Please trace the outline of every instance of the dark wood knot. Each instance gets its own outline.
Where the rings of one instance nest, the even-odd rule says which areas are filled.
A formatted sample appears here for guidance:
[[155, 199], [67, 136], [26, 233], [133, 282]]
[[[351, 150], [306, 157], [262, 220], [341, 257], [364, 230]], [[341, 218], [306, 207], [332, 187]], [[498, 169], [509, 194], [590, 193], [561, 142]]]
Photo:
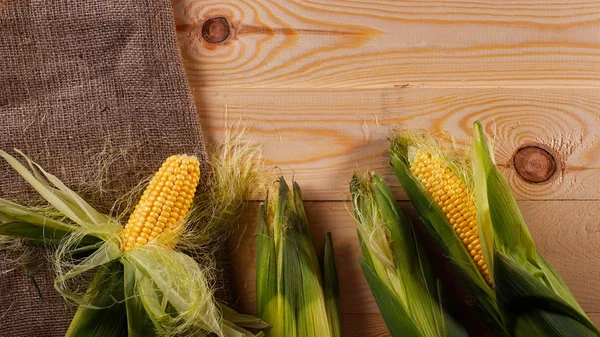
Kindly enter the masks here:
[[549, 152], [541, 147], [532, 145], [520, 148], [514, 156], [514, 165], [515, 169], [521, 178], [526, 181], [532, 183], [541, 183], [549, 180], [557, 171], [557, 163], [553, 155]]
[[224, 41], [229, 37], [231, 33], [231, 29], [229, 23], [227, 19], [223, 17], [216, 17], [207, 20], [203, 23], [202, 30], [202, 35], [203, 39], [207, 42], [216, 44], [220, 43]]

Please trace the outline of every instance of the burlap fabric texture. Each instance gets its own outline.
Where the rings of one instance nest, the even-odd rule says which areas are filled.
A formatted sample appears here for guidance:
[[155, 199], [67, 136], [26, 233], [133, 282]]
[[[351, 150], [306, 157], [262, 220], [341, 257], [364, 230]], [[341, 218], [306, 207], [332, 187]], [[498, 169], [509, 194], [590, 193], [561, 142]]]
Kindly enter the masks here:
[[[87, 0], [23, 1], [0, 0], [0, 148], [9, 151], [18, 148], [70, 186], [81, 189], [106, 212], [117, 197], [130, 189], [160, 166], [163, 159], [174, 153], [193, 153], [205, 159], [201, 132], [176, 41], [171, 4], [168, 0], [144, 1], [109, 1]], [[37, 296], [34, 287], [21, 267], [8, 273], [0, 271], [0, 337], [63, 336], [76, 308], [66, 304], [53, 288], [53, 273], [47, 263], [30, 269], [41, 289], [42, 299]], [[0, 197], [25, 202], [32, 202], [35, 194], [2, 160], [0, 164]], [[97, 163], [103, 158], [117, 158], [100, 171]], [[101, 186], [103, 194], [92, 192]]]

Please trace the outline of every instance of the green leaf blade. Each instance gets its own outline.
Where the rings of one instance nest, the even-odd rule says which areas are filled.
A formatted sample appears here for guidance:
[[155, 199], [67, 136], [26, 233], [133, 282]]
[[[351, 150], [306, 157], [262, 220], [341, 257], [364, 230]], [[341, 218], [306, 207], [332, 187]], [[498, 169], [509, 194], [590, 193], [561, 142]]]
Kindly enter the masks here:
[[480, 235], [487, 236], [485, 241], [493, 241], [493, 277], [496, 288], [497, 301], [512, 334], [516, 336], [598, 336], [600, 332], [587, 317], [562, 280], [549, 264], [538, 252], [507, 181], [495, 165], [492, 150], [486, 139], [481, 122], [474, 122], [475, 140], [473, 150], [475, 177], [475, 188], [480, 191], [478, 203], [478, 219], [489, 223], [492, 230], [480, 231]]
[[[41, 225], [26, 222], [16, 221], [9, 222], [0, 224], [0, 235], [2, 235], [26, 239], [27, 244], [36, 245], [57, 245], [67, 236], [71, 234], [71, 230], [65, 230], [61, 227], [57, 228], [53, 228], [50, 226], [39, 226]], [[92, 236], [84, 236], [79, 243], [80, 246], [92, 245], [100, 242], [101, 240]]]
[[505, 314], [508, 326], [512, 328], [514, 335], [526, 337], [533, 331], [542, 331], [544, 336], [600, 336], [600, 332], [584, 314], [565, 301], [539, 279], [530, 274], [527, 270], [520, 266], [508, 256], [496, 250], [495, 258], [497, 283], [496, 288], [499, 304]]
[[154, 324], [145, 309], [142, 301], [141, 294], [138, 290], [138, 283], [136, 277], [135, 267], [126, 259], [123, 259], [122, 262], [124, 270], [124, 292], [127, 317], [128, 337], [150, 337], [157, 336], [157, 332]]
[[85, 214], [69, 202], [62, 197], [62, 192], [51, 187], [43, 180], [39, 179], [15, 158], [4, 151], [0, 150], [0, 157], [3, 157], [12, 168], [18, 173], [49, 203], [74, 222], [82, 226], [85, 226]]
[[474, 123], [474, 139], [472, 156], [473, 160], [473, 175], [476, 206], [477, 211], [478, 231], [483, 255], [487, 265], [490, 275], [494, 275], [494, 230], [490, 213], [490, 207], [488, 199], [488, 194], [487, 177], [490, 170], [493, 165], [493, 152], [488, 144], [484, 134], [483, 128], [480, 122]]
[[[259, 211], [256, 265], [256, 282], [257, 312], [259, 317], [271, 324], [276, 324], [281, 317], [278, 317], [278, 296], [277, 263], [274, 238], [268, 226], [267, 219], [267, 206], [262, 204]], [[270, 337], [273, 334], [269, 328], [265, 334]]]
[[84, 306], [79, 307], [70, 325], [65, 337], [128, 337], [127, 330], [127, 319], [124, 302], [123, 283], [123, 266], [117, 261], [113, 261], [98, 269], [87, 291], [87, 296], [90, 304], [95, 307], [103, 309], [96, 309]]
[[327, 315], [332, 337], [341, 337], [341, 327], [340, 302], [339, 304], [340, 294], [337, 270], [336, 266], [333, 242], [332, 239], [331, 232], [327, 232], [325, 244], [323, 270], [325, 304]]
[[359, 257], [359, 262], [371, 290], [391, 336], [396, 337], [426, 337], [416, 326], [412, 319], [410, 314], [405, 310], [403, 305], [397, 300], [397, 296], [383, 283], [368, 263], [361, 257]]

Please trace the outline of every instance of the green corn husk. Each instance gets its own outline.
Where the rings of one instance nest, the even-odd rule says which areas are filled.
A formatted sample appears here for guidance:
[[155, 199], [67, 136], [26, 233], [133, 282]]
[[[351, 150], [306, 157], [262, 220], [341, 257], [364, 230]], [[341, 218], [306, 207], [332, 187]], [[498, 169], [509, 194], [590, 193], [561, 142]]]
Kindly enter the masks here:
[[116, 261], [112, 261], [101, 268], [95, 275], [88, 289], [87, 293], [91, 305], [98, 307], [105, 307], [108, 309], [98, 310], [81, 306], [78, 309], [65, 336], [115, 336], [128, 337], [127, 328], [128, 317], [122, 314], [125, 306], [125, 297], [123, 281], [123, 265]]
[[[475, 311], [483, 321], [487, 323], [497, 336], [510, 336], [503, 322], [502, 315], [496, 301], [496, 295], [493, 289], [484, 279], [466, 248], [452, 227], [449, 220], [420, 181], [410, 170], [410, 161], [413, 155], [422, 150], [435, 154], [444, 159], [449, 167], [464, 181], [467, 186], [473, 186], [469, 178], [469, 167], [465, 165], [465, 158], [457, 157], [453, 154], [445, 151], [436, 140], [424, 135], [403, 131], [392, 137], [389, 151], [391, 159], [390, 163], [396, 176], [407, 194], [411, 202], [417, 210], [425, 227], [452, 263], [460, 276], [470, 289], [478, 305], [474, 306]], [[484, 239], [480, 238], [483, 246]]]
[[[56, 177], [45, 171], [20, 152], [27, 165], [1, 150], [0, 155], [49, 203], [45, 209], [25, 207], [0, 198], [0, 235], [4, 244], [7, 236], [23, 239], [26, 243], [53, 247], [56, 272], [55, 288], [66, 298], [79, 306], [66, 336], [73, 337], [148, 336], [190, 336], [249, 337], [254, 335], [241, 326], [260, 329], [268, 326], [261, 319], [239, 314], [215, 300], [208, 279], [212, 266], [214, 248], [206, 248], [202, 243], [222, 241], [222, 234], [228, 232], [250, 190], [249, 186], [256, 179], [259, 166], [254, 149], [236, 138], [222, 147], [222, 156], [216, 155], [217, 160], [211, 161], [214, 180], [213, 190], [203, 193], [202, 207], [189, 216], [180, 239], [182, 248], [197, 250], [188, 253], [205, 261], [209, 266], [202, 266], [180, 249], [151, 243], [125, 252], [121, 249], [120, 234], [123, 229], [120, 219], [99, 212]], [[216, 177], [234, 168], [239, 171], [236, 179]], [[192, 222], [199, 221], [199, 226], [191, 226]], [[225, 191], [231, 192], [226, 198]]]
[[433, 274], [422, 248], [417, 242], [411, 223], [398, 206], [391, 192], [383, 180], [376, 173], [365, 177], [360, 177], [355, 173], [350, 186], [355, 218], [363, 255], [359, 260], [365, 276], [389, 330], [392, 336], [434, 337], [453, 336], [468, 336], [463, 327], [455, 322], [443, 306], [439, 282]]
[[323, 259], [323, 288], [328, 321], [330, 326], [331, 336], [341, 336], [341, 329], [340, 304], [339, 300], [340, 296], [338, 277], [336, 265], [335, 261], [335, 257], [331, 232], [327, 232]]
[[515, 336], [600, 336], [600, 332], [587, 317], [561, 278], [537, 250], [506, 180], [495, 166], [493, 152], [486, 139], [481, 122], [475, 122], [473, 154], [474, 180], [477, 197], [478, 218], [484, 225], [480, 227], [480, 235], [485, 239], [484, 254], [491, 263], [498, 305], [502, 311], [506, 325], [511, 334]]
[[278, 180], [279, 186], [278, 194], [274, 199], [269, 199], [260, 207], [258, 228], [256, 286], [258, 316], [272, 325], [265, 331], [266, 337], [341, 337], [340, 329], [337, 279], [331, 239], [326, 245], [325, 254], [325, 277], [321, 273], [318, 259], [313, 246], [299, 185], [294, 182], [292, 191], [282, 177]]

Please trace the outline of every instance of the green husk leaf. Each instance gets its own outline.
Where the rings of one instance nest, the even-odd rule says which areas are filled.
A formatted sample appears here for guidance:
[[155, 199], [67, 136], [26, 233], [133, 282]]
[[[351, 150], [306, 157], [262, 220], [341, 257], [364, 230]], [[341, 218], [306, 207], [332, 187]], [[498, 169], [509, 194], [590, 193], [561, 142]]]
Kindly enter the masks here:
[[234, 310], [223, 303], [219, 301], [217, 301], [220, 310], [224, 321], [237, 326], [242, 327], [256, 329], [263, 329], [269, 327], [270, 325], [261, 319], [257, 317], [239, 313]]
[[[299, 316], [302, 304], [300, 299], [303, 294], [300, 288], [304, 288], [308, 286], [304, 283], [301, 256], [302, 250], [297, 240], [301, 240], [296, 231], [289, 231], [281, 242], [281, 246], [280, 257], [278, 258], [279, 280], [278, 288], [280, 289], [279, 300], [279, 312], [283, 317], [283, 336], [296, 336], [300, 337], [304, 335], [299, 331], [302, 327]], [[273, 336], [280, 336], [277, 333]]]
[[134, 268], [135, 268], [127, 259], [123, 259], [122, 262], [124, 270], [124, 289], [128, 330], [128, 337], [149, 337], [156, 336], [157, 334], [154, 323], [145, 310], [141, 295], [139, 291]]
[[[112, 261], [119, 259], [122, 255], [118, 242], [112, 241], [106, 241], [94, 252], [80, 263], [68, 271], [62, 272], [60, 264], [56, 264], [58, 271], [58, 275], [55, 279], [54, 283], [55, 287], [63, 296], [72, 300], [79, 304], [85, 304], [89, 302], [84, 295], [83, 299], [77, 292], [70, 290], [67, 284], [69, 280], [94, 269], [102, 266]], [[89, 303], [88, 307], [96, 309], [100, 309], [103, 307], [98, 307], [91, 303]]]
[[474, 122], [475, 142], [473, 151], [475, 168], [480, 173], [476, 176], [475, 185], [476, 189], [480, 188], [486, 191], [488, 197], [481, 200], [488, 203], [481, 209], [487, 212], [493, 231], [482, 233], [493, 238], [494, 245], [494, 280], [498, 302], [516, 335], [525, 337], [529, 333], [540, 332], [548, 336], [573, 336], [598, 335], [600, 333], [589, 320], [563, 281], [543, 257], [538, 252], [506, 180], [494, 164], [493, 155], [480, 122]]
[[[101, 213], [95, 209], [81, 197], [76, 193], [65, 185], [62, 181], [55, 176], [47, 172], [39, 165], [31, 160], [24, 154], [20, 151], [16, 150], [28, 163], [35, 173], [35, 168], [44, 175], [46, 179], [52, 183], [61, 193], [62, 198], [70, 203], [77, 209], [85, 214], [84, 220], [88, 223], [92, 223], [98, 225], [102, 225], [110, 222], [110, 218], [106, 215]], [[43, 181], [38, 175], [37, 180]]]
[[[13, 221], [0, 224], [0, 235], [10, 236], [20, 238], [27, 238], [27, 244], [34, 245], [57, 245], [63, 238], [72, 233], [61, 228], [44, 227], [33, 223], [18, 221]], [[83, 246], [96, 244], [101, 240], [92, 236], [84, 236], [80, 243]]]
[[[259, 317], [266, 321], [276, 326], [280, 326], [277, 309], [278, 305], [277, 270], [277, 258], [274, 239], [272, 234], [269, 230], [267, 221], [267, 208], [264, 204], [260, 206], [258, 222], [256, 282], [257, 312]], [[266, 333], [268, 337], [272, 335], [269, 328]]]
[[[444, 335], [450, 337], [459, 336], [468, 337], [469, 335], [466, 330], [464, 326], [458, 321], [456, 319], [453, 312], [445, 306], [450, 304], [450, 300], [444, 295], [449, 292], [447, 288], [443, 288], [441, 280], [437, 280], [438, 296], [440, 302], [440, 306], [444, 308], [443, 313], [443, 317]], [[453, 289], [449, 291], [453, 291]]]
[[[316, 260], [316, 254], [312, 245], [302, 234], [293, 230], [287, 230], [287, 238], [282, 241], [282, 258], [283, 290], [285, 295], [295, 312], [296, 326], [298, 336], [331, 336], [325, 305], [324, 297], [319, 277], [320, 273], [319, 269], [314, 269], [315, 265], [312, 261]], [[297, 284], [300, 279], [301, 283]]]
[[[282, 263], [287, 276], [296, 263], [300, 274], [299, 280], [302, 280], [302, 285], [299, 290], [297, 319], [298, 317], [298, 336], [332, 336], [330, 329], [323, 290], [323, 282], [321, 276], [320, 264], [313, 244], [308, 221], [304, 207], [300, 186], [294, 180], [293, 185], [294, 190], [292, 195], [293, 207], [288, 208], [286, 217], [292, 227], [286, 230], [288, 236], [283, 247], [283, 254], [295, 262], [286, 264], [286, 260]], [[297, 280], [290, 278], [286, 281], [293, 285]]]
[[[185, 334], [200, 329], [220, 335], [221, 331], [220, 317], [214, 301], [212, 291], [209, 287], [203, 271], [193, 258], [169, 248], [157, 245], [147, 244], [147, 245], [133, 249], [123, 256], [132, 266], [139, 286], [147, 289], [140, 291], [145, 310], [156, 326], [164, 326], [169, 335]], [[158, 297], [154, 294], [161, 298], [160, 303], [151, 300]]]
[[485, 191], [486, 195], [477, 201], [477, 207], [481, 206], [482, 217], [490, 220], [492, 231], [487, 230], [481, 233], [486, 242], [493, 240], [495, 249], [510, 257], [520, 266], [531, 272], [539, 270], [535, 245], [513, 196], [508, 183], [494, 164], [490, 147], [484, 134], [483, 128], [480, 122], [474, 122], [474, 129], [475, 137], [473, 155], [474, 168], [477, 173], [475, 177], [475, 189]]
[[117, 260], [98, 268], [86, 294], [86, 298], [94, 308], [87, 306], [80, 306], [75, 315], [65, 336], [66, 337], [127, 337], [127, 317], [125, 313], [125, 309], [123, 289], [123, 267]]
[[377, 274], [363, 257], [359, 257], [359, 262], [363, 272], [386, 324], [386, 325], [392, 337], [422, 337], [426, 336], [416, 327], [410, 313], [408, 313], [403, 305], [393, 291], [389, 289], [385, 283], [381, 280]]
[[229, 337], [260, 337], [265, 335], [261, 332], [255, 335], [249, 331], [244, 329], [239, 326], [237, 326], [231, 322], [230, 322], [224, 319], [222, 327], [223, 335]]
[[411, 222], [400, 209], [388, 187], [378, 175], [373, 174], [373, 184], [378, 211], [381, 213], [385, 228], [388, 234], [396, 267], [396, 275], [400, 281], [399, 289], [400, 297], [409, 312], [413, 313], [413, 318], [422, 331], [427, 335], [437, 334], [439, 336], [443, 335], [441, 331], [441, 309], [437, 307], [438, 295], [436, 287], [436, 280], [425, 258], [424, 253], [417, 243], [414, 234]]
[[481, 187], [487, 191], [487, 207], [493, 230], [492, 237], [494, 241], [494, 248], [511, 259], [515, 263], [551, 289], [565, 301], [578, 310], [583, 313], [583, 311], [565, 284], [544, 258], [537, 252], [536, 247], [518, 207], [508, 183], [494, 164], [493, 156], [484, 133], [484, 130], [480, 122], [474, 122], [475, 139], [474, 146], [474, 162], [482, 164], [475, 168], [485, 172], [475, 182], [477, 188]]
[[15, 158], [4, 151], [0, 150], [0, 156], [4, 158], [10, 166], [26, 180], [46, 201], [78, 225], [85, 226], [86, 224], [87, 215], [78, 207], [67, 199], [61, 191], [53, 188], [44, 181], [39, 179]]
[[76, 227], [70, 224], [65, 223], [43, 215], [27, 207], [0, 198], [0, 221], [3, 222], [19, 221], [34, 224], [45, 228], [62, 230], [63, 231], [69, 232], [75, 229]]
[[528, 269], [533, 270], [538, 269], [536, 251], [536, 247], [523, 219], [509, 186], [505, 179], [496, 168], [492, 168], [487, 176], [487, 189], [490, 208], [490, 216], [494, 230], [494, 237], [495, 249], [509, 256], [522, 266], [528, 265]]
[[[135, 267], [131, 269], [135, 272], [136, 290], [139, 293], [139, 297], [148, 317], [152, 320], [157, 334], [161, 336], [165, 336], [169, 335], [169, 330], [174, 323], [171, 315], [176, 313], [170, 304], [163, 302], [162, 292], [157, 287], [151, 278], [140, 269]], [[200, 336], [204, 336], [204, 334], [199, 334]]]
[[324, 253], [323, 273], [325, 304], [332, 337], [341, 337], [341, 333], [340, 306], [339, 302], [340, 294], [336, 264], [333, 244], [331, 234], [331, 232], [327, 232]]
[[493, 151], [483, 136], [482, 129], [480, 124], [476, 124], [474, 131], [474, 139], [472, 156], [473, 160], [473, 177], [475, 188], [474, 187], [477, 213], [478, 230], [482, 252], [490, 275], [494, 275], [494, 230], [490, 213], [490, 207], [488, 199], [488, 188], [486, 179], [490, 171], [493, 167]]
[[538, 252], [537, 257], [538, 265], [542, 271], [545, 277], [545, 281], [549, 286], [552, 289], [566, 302], [581, 313], [584, 313], [584, 311], [574, 297], [564, 282], [545, 258]]
[[497, 250], [495, 256], [498, 300], [499, 304], [507, 318], [507, 325], [515, 336], [522, 337], [534, 336], [531, 334], [535, 332], [540, 336], [555, 336], [559, 337], [580, 336], [599, 336], [600, 332], [588, 318], [581, 312], [562, 299], [527, 271], [501, 252]]

